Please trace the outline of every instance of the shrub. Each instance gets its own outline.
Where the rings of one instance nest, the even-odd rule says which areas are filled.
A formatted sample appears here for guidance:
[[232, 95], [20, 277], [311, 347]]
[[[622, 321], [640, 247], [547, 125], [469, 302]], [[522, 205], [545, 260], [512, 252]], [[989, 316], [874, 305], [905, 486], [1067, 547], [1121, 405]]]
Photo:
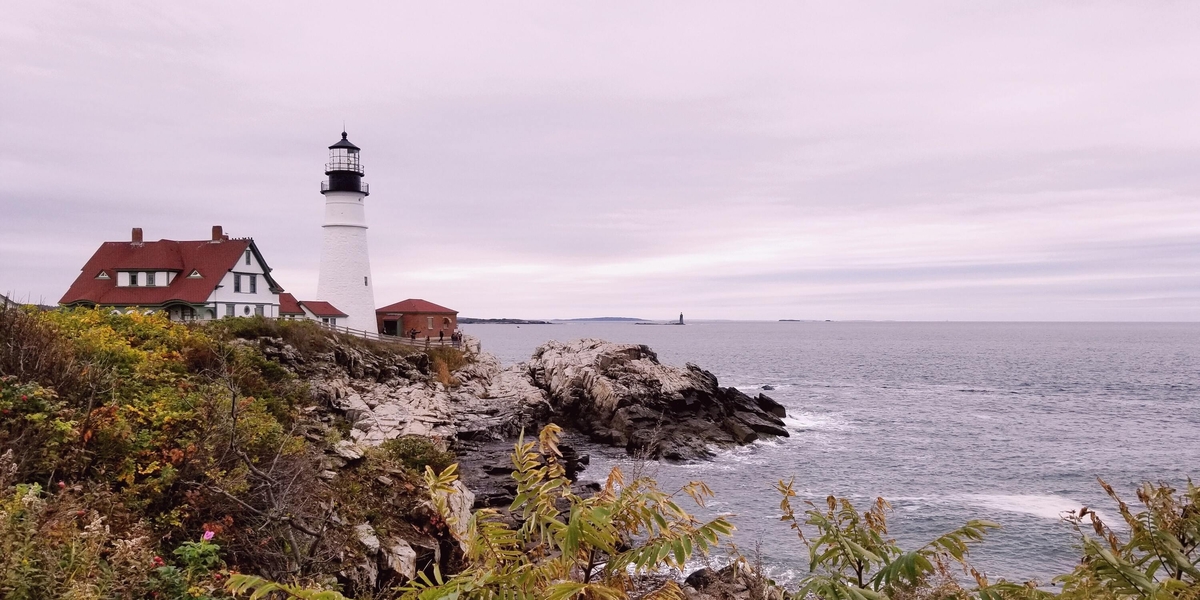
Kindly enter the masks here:
[[452, 387], [459, 385], [459, 381], [452, 376], [452, 372], [468, 364], [466, 356], [461, 350], [452, 347], [440, 346], [427, 349], [426, 353], [430, 358], [436, 379], [445, 386]]
[[436, 361], [440, 360], [451, 371], [455, 371], [469, 364], [467, 356], [462, 350], [448, 346], [438, 346], [432, 347], [425, 351], [429, 356], [431, 360]]
[[1085, 507], [1068, 515], [1066, 519], [1077, 530], [1083, 551], [1083, 559], [1073, 573], [1055, 578], [1063, 587], [1062, 600], [1135, 598], [1140, 599], [1177, 598], [1200, 599], [1200, 490], [1189, 480], [1182, 492], [1165, 483], [1156, 484], [1144, 483], [1135, 492], [1142, 509], [1136, 512], [1102, 479], [1100, 485], [1115, 503], [1127, 529], [1125, 539], [1104, 522], [1095, 511]]
[[[518, 441], [513, 456], [517, 496], [510, 509], [522, 519], [521, 526], [510, 525], [495, 509], [482, 509], [470, 515], [461, 515], [455, 464], [438, 473], [428, 466], [425, 475], [432, 504], [465, 549], [465, 568], [447, 579], [436, 570], [432, 578], [423, 573], [403, 591], [406, 598], [540, 598], [560, 600], [576, 597], [614, 600], [627, 597], [636, 576], [665, 568], [680, 569], [693, 554], [706, 552], [731, 533], [734, 527], [722, 516], [702, 524], [679, 506], [677, 495], [685, 493], [701, 505], [712, 494], [705, 485], [693, 482], [675, 494], [666, 493], [649, 477], [627, 481], [619, 469], [612, 470], [602, 491], [586, 499], [574, 493], [561, 465], [557, 425], [544, 428], [537, 442]], [[280, 592], [289, 597], [342, 599], [340, 594], [280, 585], [254, 576], [237, 576], [229, 582], [231, 591], [265, 597], [267, 593]], [[679, 586], [670, 579], [648, 597], [683, 597]]]
[[[0, 317], [0, 454], [10, 450], [10, 482], [54, 482], [74, 492], [79, 511], [99, 511], [114, 542], [135, 538], [131, 528], [146, 527], [152, 540], [164, 539], [168, 556], [175, 540], [209, 522], [232, 532], [230, 548], [241, 561], [265, 572], [304, 574], [330, 555], [326, 536], [301, 532], [329, 511], [319, 508], [326, 488], [316, 485], [317, 458], [292, 431], [296, 403], [308, 395], [292, 373], [269, 361], [251, 345], [226, 343], [201, 328], [172, 323], [161, 315], [116, 315], [100, 310], [75, 309], [44, 312], [4, 311]], [[73, 535], [41, 536], [48, 562], [61, 551], [76, 557]], [[47, 523], [62, 524], [57, 511], [46, 508]], [[76, 369], [73, 377], [54, 377], [55, 369]], [[166, 587], [173, 575], [166, 569], [156, 581]], [[54, 587], [42, 597], [62, 595], [64, 588]], [[13, 337], [30, 334], [35, 343]], [[57, 486], [49, 498], [62, 496]], [[27, 498], [46, 498], [41, 491]]]
[[260, 316], [220, 319], [204, 324], [203, 329], [219, 339], [239, 339], [256, 340], [263, 337], [276, 337], [305, 353], [326, 352], [333, 349], [333, 332], [324, 328], [318, 323], [307, 319], [297, 320], [287, 320], [267, 319]]
[[422, 436], [414, 435], [406, 435], [384, 442], [380, 447], [388, 457], [401, 463], [408, 469], [416, 473], [423, 473], [426, 467], [430, 467], [439, 473], [455, 463], [455, 457], [453, 453], [443, 448], [433, 440]]
[[124, 537], [114, 534], [104, 517], [96, 510], [87, 508], [83, 498], [69, 488], [53, 495], [45, 493], [38, 484], [7, 485], [0, 480], [0, 567], [0, 597], [15, 600], [39, 598], [145, 598], [153, 589], [153, 545], [142, 524], [126, 529]]

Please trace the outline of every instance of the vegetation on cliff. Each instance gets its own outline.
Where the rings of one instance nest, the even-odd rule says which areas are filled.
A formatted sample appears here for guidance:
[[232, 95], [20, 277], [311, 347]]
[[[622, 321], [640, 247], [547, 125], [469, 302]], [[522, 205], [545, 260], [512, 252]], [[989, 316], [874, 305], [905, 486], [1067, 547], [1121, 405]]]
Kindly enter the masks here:
[[[912, 551], [901, 548], [888, 536], [889, 505], [880, 498], [863, 512], [844, 498], [802, 503], [791, 483], [779, 482], [782, 517], [808, 549], [807, 573], [792, 590], [781, 590], [735, 553], [732, 567], [679, 583], [640, 576], [680, 568], [730, 534], [736, 516], [700, 522], [680, 506], [683, 495], [703, 504], [710, 492], [699, 482], [669, 494], [651, 479], [614, 472], [596, 495], [577, 494], [565, 473], [555, 425], [543, 430], [537, 441], [517, 443], [512, 456], [516, 495], [509, 509], [471, 511], [451, 453], [438, 440], [406, 434], [367, 450], [346, 443], [348, 425], [314, 398], [319, 378], [335, 368], [380, 381], [418, 378], [416, 385], [454, 387], [468, 359], [458, 352], [403, 350], [333, 334], [311, 323], [237, 318], [204, 325], [180, 325], [156, 315], [114, 315], [92, 310], [0, 310], [0, 598], [219, 598], [248, 593], [261, 597], [358, 598], [645, 598], [837, 598], [910, 600], [939, 598], [1018, 599], [1049, 598], [1052, 594], [1034, 585], [990, 581], [969, 564], [969, 551], [997, 524], [975, 520]], [[1200, 489], [1143, 484], [1132, 507], [1104, 482], [1124, 525], [1113, 529], [1088, 508], [1066, 516], [1078, 534], [1081, 564], [1054, 582], [1062, 599], [1200, 599]]]
[[[36, 311], [10, 308], [0, 312], [0, 597], [188, 598], [221, 596], [227, 573], [241, 569], [283, 579], [330, 583], [356, 559], [346, 523], [362, 518], [379, 530], [407, 528], [432, 537], [443, 535], [422, 500], [420, 475], [412, 469], [414, 457], [379, 451], [346, 468], [329, 485], [319, 481], [325, 449], [335, 440], [311, 439], [312, 400], [303, 381], [242, 338], [275, 335], [310, 353], [333, 352], [330, 334], [309, 323], [235, 319], [207, 326], [185, 326], [156, 315], [114, 315], [92, 310]], [[423, 355], [412, 362], [428, 368], [430, 360]]]

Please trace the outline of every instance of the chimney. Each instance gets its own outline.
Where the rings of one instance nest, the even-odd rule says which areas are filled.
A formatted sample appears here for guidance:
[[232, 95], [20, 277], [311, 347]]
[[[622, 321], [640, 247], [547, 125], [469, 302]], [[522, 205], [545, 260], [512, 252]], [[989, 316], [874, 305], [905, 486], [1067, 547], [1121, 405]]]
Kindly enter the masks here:
[[223, 230], [222, 226], [218, 225], [214, 225], [212, 228], [212, 242], [219, 242], [225, 239], [223, 234]]
[[132, 229], [132, 243], [137, 244], [141, 244], [143, 241], [143, 231], [141, 227], [136, 227]]

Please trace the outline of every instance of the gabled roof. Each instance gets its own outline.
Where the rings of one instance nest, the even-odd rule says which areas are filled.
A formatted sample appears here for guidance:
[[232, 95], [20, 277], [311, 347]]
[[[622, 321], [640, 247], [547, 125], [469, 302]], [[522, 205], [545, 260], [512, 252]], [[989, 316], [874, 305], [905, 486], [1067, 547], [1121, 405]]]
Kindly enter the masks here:
[[458, 311], [435, 304], [422, 299], [408, 299], [377, 309], [377, 313], [404, 313], [408, 314], [419, 313], [436, 313], [443, 314], [450, 313], [457, 314]]
[[[60, 300], [59, 304], [134, 305], [161, 305], [173, 302], [199, 304], [206, 301], [227, 272], [235, 266], [247, 249], [251, 250], [264, 270], [264, 278], [273, 292], [283, 291], [270, 275], [269, 269], [251, 238], [194, 241], [161, 240], [154, 242], [104, 242], [85, 264], [79, 276]], [[117, 287], [117, 271], [171, 271], [177, 274], [169, 285], [126, 287]], [[200, 277], [188, 277], [193, 271], [198, 272]], [[99, 277], [102, 272], [108, 277]]]
[[329, 303], [324, 301], [301, 301], [298, 303], [318, 317], [349, 317], [344, 313]]
[[283, 315], [289, 314], [294, 315], [299, 314], [303, 316], [304, 312], [299, 303], [292, 294], [286, 292], [280, 293], [279, 300], [280, 304], [279, 313]]

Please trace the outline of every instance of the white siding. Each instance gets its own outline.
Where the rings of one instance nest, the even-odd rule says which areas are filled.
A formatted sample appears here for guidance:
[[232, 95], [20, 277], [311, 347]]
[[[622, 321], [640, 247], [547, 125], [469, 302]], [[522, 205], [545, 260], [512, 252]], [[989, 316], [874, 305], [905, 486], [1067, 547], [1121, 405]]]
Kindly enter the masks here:
[[[217, 318], [225, 317], [227, 304], [235, 304], [234, 317], [254, 316], [256, 305], [263, 305], [263, 316], [275, 318], [279, 317], [279, 295], [271, 291], [262, 266], [252, 254], [250, 265], [245, 264], [244, 254], [239, 256], [231, 271], [224, 274], [220, 281], [220, 287], [216, 288], [208, 299], [208, 304], [212, 307]], [[235, 292], [234, 278], [236, 274], [240, 274], [242, 279], [242, 292]], [[250, 293], [249, 275], [253, 275], [257, 278], [256, 293]]]

